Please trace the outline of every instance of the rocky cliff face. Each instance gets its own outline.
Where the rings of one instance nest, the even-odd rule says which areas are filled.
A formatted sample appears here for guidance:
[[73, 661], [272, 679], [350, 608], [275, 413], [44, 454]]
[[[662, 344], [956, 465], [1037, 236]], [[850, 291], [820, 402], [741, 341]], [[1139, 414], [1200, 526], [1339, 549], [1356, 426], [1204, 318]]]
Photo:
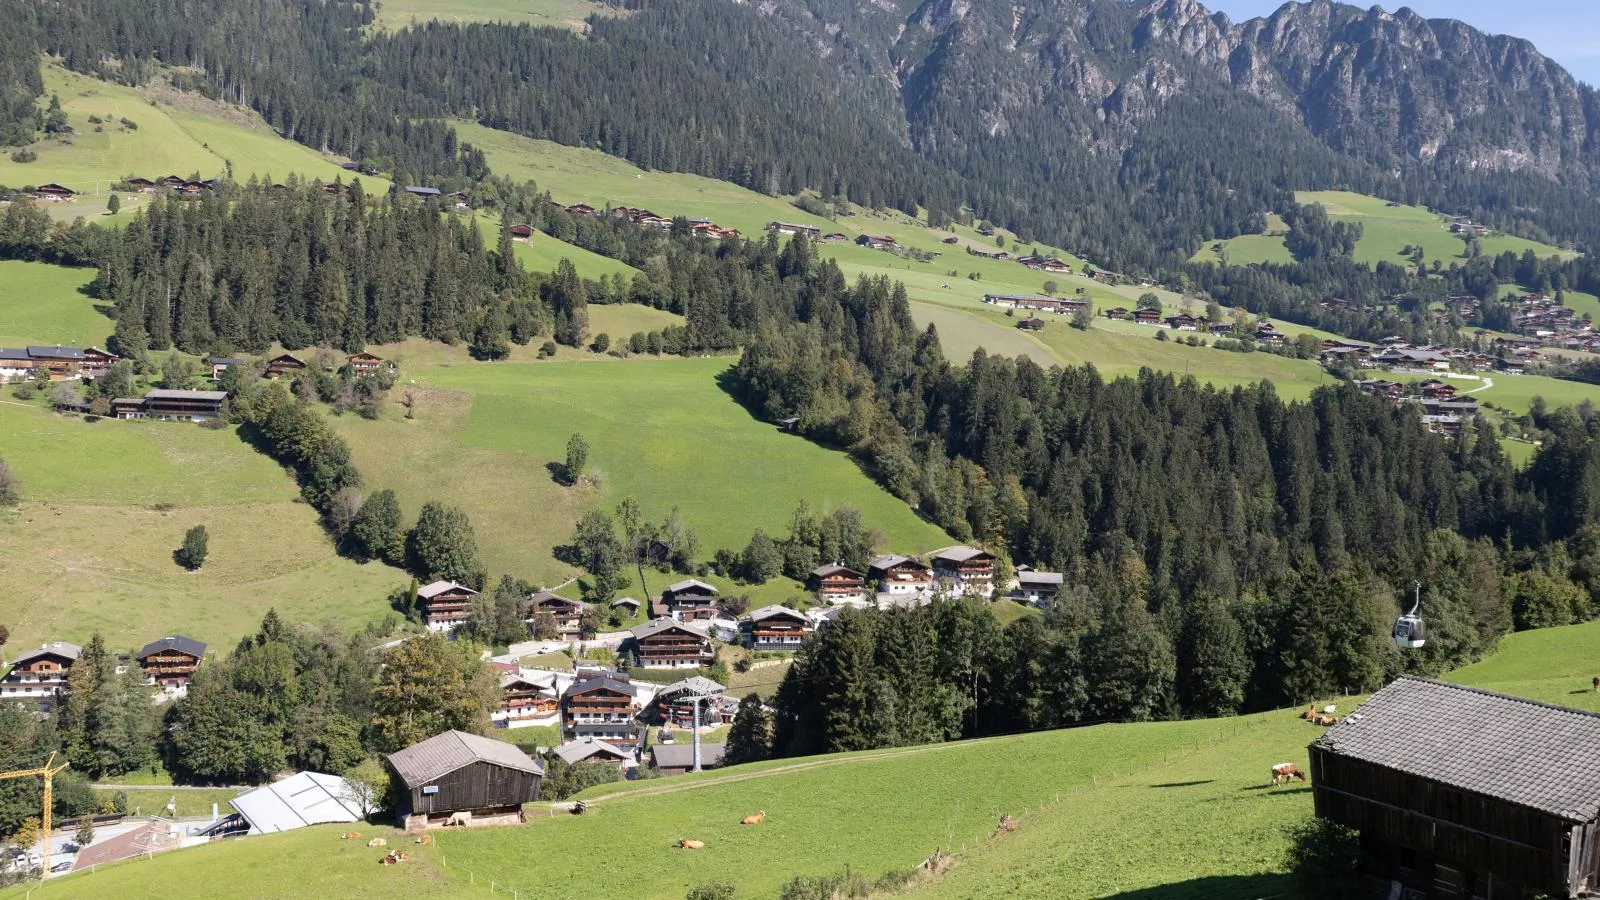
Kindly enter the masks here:
[[829, 0], [786, 0], [805, 13], [795, 18], [863, 60], [866, 68], [891, 76], [900, 94], [912, 140], [948, 145], [1007, 135], [1024, 121], [1045, 121], [1100, 151], [1125, 150], [1174, 100], [1220, 89], [1260, 101], [1329, 147], [1386, 168], [1415, 163], [1471, 170], [1533, 171], [1549, 177], [1588, 177], [1600, 168], [1600, 105], [1595, 94], [1523, 39], [1484, 34], [1458, 21], [1424, 19], [1409, 10], [1393, 13], [1318, 0], [1287, 4], [1270, 16], [1236, 23], [1192, 0], [880, 0], [868, 5]]

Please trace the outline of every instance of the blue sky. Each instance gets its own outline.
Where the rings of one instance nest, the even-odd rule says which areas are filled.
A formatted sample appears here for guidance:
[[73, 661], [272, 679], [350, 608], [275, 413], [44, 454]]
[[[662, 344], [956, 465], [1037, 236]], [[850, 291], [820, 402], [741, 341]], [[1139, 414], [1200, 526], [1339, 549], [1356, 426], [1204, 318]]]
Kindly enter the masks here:
[[[1391, 0], [1378, 4], [1391, 11], [1406, 5], [1425, 17], [1459, 19], [1483, 31], [1515, 35], [1530, 40], [1546, 55], [1558, 61], [1578, 79], [1593, 85], [1600, 85], [1600, 16], [1595, 15], [1595, 0], [1411, 0], [1401, 3]], [[1209, 8], [1225, 12], [1236, 20], [1269, 14], [1282, 5], [1282, 0], [1201, 0]], [[1371, 0], [1356, 0], [1356, 5], [1364, 8], [1371, 5]]]

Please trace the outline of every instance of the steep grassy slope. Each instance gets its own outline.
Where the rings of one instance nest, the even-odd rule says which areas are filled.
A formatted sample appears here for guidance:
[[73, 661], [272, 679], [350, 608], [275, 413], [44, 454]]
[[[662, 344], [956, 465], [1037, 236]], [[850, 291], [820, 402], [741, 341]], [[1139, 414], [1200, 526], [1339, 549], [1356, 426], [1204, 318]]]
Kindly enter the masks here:
[[[291, 476], [227, 430], [212, 431], [181, 423], [102, 421], [91, 424], [11, 401], [0, 402], [0, 452], [22, 483], [23, 505], [0, 515], [0, 579], [9, 587], [0, 601], [0, 619], [10, 628], [12, 648], [52, 639], [80, 641], [99, 630], [112, 648], [123, 649], [178, 631], [223, 648], [254, 629], [270, 606], [293, 622], [333, 623], [343, 628], [384, 616], [386, 593], [405, 582], [404, 574], [378, 565], [360, 566], [336, 557], [311, 508], [300, 502]], [[170, 557], [190, 526], [204, 523], [210, 534], [210, 557], [199, 573], [186, 573]]]
[[[437, 846], [416, 849], [420, 865], [395, 873], [376, 869], [376, 852], [338, 842], [336, 826], [182, 851], [45, 884], [33, 897], [139, 896], [150, 885], [173, 879], [204, 886], [249, 871], [256, 896], [381, 896], [379, 890], [429, 897], [482, 897], [490, 881], [500, 893], [549, 900], [619, 895], [678, 900], [692, 884], [722, 878], [737, 882], [740, 897], [770, 897], [789, 876], [852, 868], [870, 878], [913, 866], [937, 848], [955, 853], [956, 867], [938, 879], [914, 884], [906, 895], [919, 898], [1239, 900], [1293, 895], [1284, 876], [1284, 826], [1311, 814], [1309, 786], [1268, 787], [1266, 773], [1274, 762], [1305, 761], [1305, 746], [1320, 732], [1287, 710], [1233, 719], [1101, 726], [933, 746], [769, 762], [699, 775], [594, 788], [586, 815], [535, 816], [526, 827], [440, 834]], [[1589, 682], [1600, 647], [1600, 623], [1510, 636], [1491, 659], [1453, 674], [1450, 680], [1590, 709], [1600, 708]], [[1018, 818], [1019, 830], [997, 837], [994, 824], [1003, 812]], [[739, 818], [760, 808], [769, 814], [760, 828], [741, 827]], [[704, 840], [706, 849], [692, 853], [675, 849], [680, 836]], [[604, 867], [591, 864], [593, 847], [618, 847]], [[370, 886], [350, 881], [364, 867], [374, 870]], [[1356, 699], [1336, 700], [1348, 712]]]
[[[47, 63], [43, 68], [46, 95], [57, 95], [75, 133], [67, 140], [48, 139], [32, 145], [39, 158], [32, 163], [18, 163], [0, 156], [0, 184], [19, 186], [55, 182], [92, 195], [65, 208], [87, 215], [104, 211], [106, 191], [115, 180], [132, 174], [154, 179], [167, 175], [219, 177], [231, 168], [234, 179], [242, 182], [253, 176], [281, 179], [293, 173], [309, 178], [350, 178], [332, 159], [281, 138], [251, 111], [160, 88], [137, 90], [96, 80]], [[363, 179], [370, 192], [388, 190], [389, 184], [379, 179]], [[104, 119], [98, 133], [90, 115]], [[136, 127], [128, 129], [119, 120], [129, 118]]]
[[[455, 502], [469, 510], [490, 572], [511, 572], [553, 585], [573, 572], [551, 556], [552, 548], [567, 541], [576, 520], [591, 506], [614, 507], [623, 497], [634, 496], [650, 519], [659, 521], [675, 503], [698, 534], [704, 559], [719, 547], [743, 548], [756, 526], [781, 535], [796, 503], [803, 497], [822, 510], [849, 502], [861, 508], [868, 522], [883, 528], [890, 547], [924, 551], [948, 544], [950, 540], [864, 476], [846, 456], [783, 433], [752, 417], [717, 384], [732, 362], [728, 358], [611, 360], [589, 356], [587, 360], [407, 367], [405, 385], [418, 399], [418, 420], [407, 423], [395, 412], [380, 421], [339, 418], [335, 426], [351, 441], [357, 464], [372, 485], [395, 488], [409, 516], [428, 498]], [[601, 474], [601, 488], [557, 485], [550, 467], [564, 458], [566, 442], [573, 432], [582, 432], [591, 446], [589, 468]]]
[[112, 320], [97, 310], [93, 301], [83, 291], [96, 275], [92, 269], [74, 269], [39, 263], [6, 260], [0, 262], [0, 346], [35, 344], [92, 345], [104, 348], [113, 328]]

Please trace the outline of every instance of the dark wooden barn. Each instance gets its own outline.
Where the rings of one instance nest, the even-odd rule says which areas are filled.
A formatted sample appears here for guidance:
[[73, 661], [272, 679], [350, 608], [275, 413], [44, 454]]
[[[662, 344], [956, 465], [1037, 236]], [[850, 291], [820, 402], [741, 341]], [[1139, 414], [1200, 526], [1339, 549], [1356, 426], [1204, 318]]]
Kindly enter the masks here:
[[1309, 746], [1316, 815], [1358, 829], [1380, 872], [1415, 896], [1434, 898], [1520, 898], [1529, 890], [1570, 898], [1588, 896], [1599, 885], [1600, 793], [1600, 715], [1409, 676], [1391, 683]]
[[402, 789], [396, 792], [399, 823], [408, 830], [456, 823], [466, 825], [520, 823], [522, 804], [538, 800], [543, 766], [512, 744], [458, 731], [448, 731], [389, 755], [388, 763]]

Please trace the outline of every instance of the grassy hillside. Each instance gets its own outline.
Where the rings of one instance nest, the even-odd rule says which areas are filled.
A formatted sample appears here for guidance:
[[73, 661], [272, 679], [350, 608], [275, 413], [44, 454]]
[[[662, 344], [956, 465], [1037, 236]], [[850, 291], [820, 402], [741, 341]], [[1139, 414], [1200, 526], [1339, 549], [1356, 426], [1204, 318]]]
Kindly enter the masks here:
[[4, 260], [0, 264], [0, 346], [35, 344], [95, 345], [104, 348], [113, 328], [113, 321], [98, 310], [83, 290], [95, 277], [95, 270], [67, 268], [40, 263]]
[[[1447, 265], [1450, 260], [1465, 258], [1465, 241], [1450, 232], [1448, 219], [1420, 207], [1393, 205], [1383, 199], [1344, 191], [1301, 191], [1295, 195], [1300, 204], [1317, 203], [1323, 205], [1331, 218], [1337, 221], [1359, 222], [1363, 227], [1363, 235], [1354, 252], [1356, 260], [1374, 265], [1381, 261], [1404, 262], [1403, 250], [1407, 245], [1423, 247], [1426, 261], [1439, 260]], [[1239, 265], [1266, 262], [1292, 262], [1282, 236], [1286, 232], [1280, 221], [1275, 221], [1263, 235], [1248, 235], [1221, 242], [1229, 263]], [[1519, 255], [1529, 248], [1541, 257], [1553, 255], [1568, 257], [1575, 255], [1556, 247], [1506, 234], [1496, 233], [1480, 239], [1484, 255], [1493, 256], [1509, 251]], [[1214, 251], [1215, 242], [1209, 242], [1194, 255], [1195, 261], [1216, 262], [1222, 258]]]
[[[280, 137], [251, 111], [168, 89], [135, 89], [95, 80], [47, 63], [43, 68], [46, 96], [57, 95], [75, 133], [67, 140], [46, 139], [31, 146], [39, 157], [34, 163], [14, 163], [8, 155], [0, 156], [0, 184], [18, 186], [57, 182], [89, 195], [79, 203], [51, 206], [55, 213], [90, 216], [103, 213], [110, 183], [131, 174], [156, 179], [168, 174], [220, 177], [230, 168], [235, 179], [242, 182], [253, 176], [282, 179], [292, 173], [327, 180], [351, 177], [332, 159]], [[369, 191], [386, 191], [390, 185], [380, 179], [363, 179]], [[92, 114], [105, 120], [98, 133], [89, 118]], [[119, 123], [124, 117], [135, 123], [133, 130]], [[127, 207], [137, 207], [136, 196]]]
[[[179, 631], [222, 648], [255, 629], [270, 606], [293, 622], [332, 623], [344, 628], [385, 615], [387, 593], [406, 578], [391, 568], [357, 565], [335, 556], [311, 509], [300, 501], [291, 477], [228, 430], [212, 431], [181, 423], [103, 421], [90, 423], [14, 402], [0, 402], [0, 453], [21, 481], [24, 503], [14, 511], [0, 512], [0, 578], [10, 587], [0, 605], [0, 619], [10, 628], [12, 649], [54, 639], [81, 641], [99, 630], [114, 649], [131, 647]], [[197, 523], [208, 526], [211, 556], [199, 573], [187, 573], [170, 558], [186, 530]]]
[[[216, 844], [54, 881], [34, 891], [36, 897], [138, 896], [150, 885], [175, 880], [202, 886], [221, 884], [227, 873], [251, 872], [255, 897], [295, 896], [314, 888], [320, 895], [477, 897], [491, 880], [497, 891], [540, 900], [623, 895], [678, 900], [692, 884], [724, 877], [737, 882], [740, 897], [771, 897], [780, 883], [793, 875], [839, 871], [847, 864], [869, 878], [912, 867], [938, 847], [955, 853], [955, 868], [906, 892], [916, 898], [1124, 898], [1128, 900], [1239, 900], [1292, 895], [1284, 872], [1284, 826], [1311, 814], [1309, 786], [1268, 787], [1268, 767], [1281, 761], [1305, 762], [1305, 745], [1320, 732], [1290, 710], [1231, 719], [1101, 726], [950, 744], [764, 763], [694, 776], [604, 786], [590, 790], [586, 815], [535, 816], [526, 827], [440, 834], [434, 847], [417, 848], [419, 865], [396, 873], [372, 864], [378, 853], [342, 844], [335, 826]], [[1600, 703], [1588, 684], [1600, 646], [1600, 623], [1510, 636], [1491, 659], [1453, 674], [1451, 680], [1593, 710]], [[1019, 830], [996, 837], [994, 824], [1003, 812], [1018, 818]], [[769, 815], [759, 828], [741, 827], [738, 819], [760, 808]], [[604, 867], [592, 864], [595, 846], [619, 847]], [[675, 849], [680, 836], [706, 841], [699, 853]], [[351, 883], [362, 867], [372, 869], [372, 885]], [[293, 882], [292, 871], [316, 880]], [[1355, 699], [1336, 700], [1348, 712]]]
[[[1057, 256], [1073, 266], [1076, 274], [1039, 272], [1014, 262], [969, 255], [966, 247], [985, 253], [999, 253], [997, 241], [963, 225], [938, 230], [906, 215], [853, 209], [831, 220], [805, 213], [785, 198], [768, 196], [725, 182], [688, 174], [647, 171], [599, 151], [539, 141], [465, 122], [455, 123], [463, 139], [484, 149], [494, 171], [519, 180], [532, 179], [563, 203], [642, 206], [663, 215], [701, 216], [755, 237], [774, 219], [802, 223], [849, 235], [891, 234], [901, 245], [941, 255], [927, 263], [847, 244], [823, 244], [821, 253], [836, 260], [849, 277], [885, 277], [905, 283], [916, 322], [938, 328], [948, 358], [965, 361], [978, 346], [998, 355], [1027, 355], [1044, 365], [1091, 362], [1109, 372], [1129, 372], [1145, 365], [1184, 373], [1225, 386], [1270, 377], [1291, 394], [1306, 393], [1319, 377], [1317, 366], [1262, 355], [1242, 356], [1154, 343], [1152, 329], [1100, 319], [1090, 337], [1070, 332], [1065, 318], [1053, 318], [1042, 337], [1017, 332], [1014, 321], [981, 302], [987, 293], [1041, 293], [1051, 281], [1063, 295], [1082, 290], [1098, 310], [1135, 305], [1142, 293], [1153, 292], [1174, 311], [1184, 305], [1182, 296], [1157, 288], [1133, 285], [1107, 286], [1082, 276], [1083, 261], [1060, 249], [1016, 240], [1015, 234], [1000, 232], [1007, 253], [1022, 255], [1034, 251]], [[1278, 323], [1287, 334], [1320, 331]], [[1194, 299], [1189, 308], [1202, 313], [1204, 304]]]
[[[852, 502], [896, 549], [927, 550], [950, 541], [866, 477], [844, 454], [825, 449], [754, 419], [717, 384], [732, 362], [728, 358], [607, 360], [590, 356], [588, 360], [408, 367], [404, 386], [418, 397], [418, 419], [407, 423], [396, 410], [380, 421], [339, 418], [335, 427], [351, 441], [357, 464], [371, 485], [395, 488], [409, 516], [428, 498], [458, 503], [470, 512], [490, 572], [511, 572], [549, 584], [564, 580], [572, 571], [550, 555], [585, 510], [597, 505], [610, 509], [625, 496], [635, 496], [647, 516], [658, 521], [676, 503], [700, 538], [703, 559], [722, 546], [742, 549], [756, 526], [781, 535], [794, 505], [803, 497], [821, 510]], [[601, 473], [601, 487], [565, 487], [554, 482], [551, 465], [564, 458], [567, 439], [581, 431], [591, 445], [589, 469]]]

